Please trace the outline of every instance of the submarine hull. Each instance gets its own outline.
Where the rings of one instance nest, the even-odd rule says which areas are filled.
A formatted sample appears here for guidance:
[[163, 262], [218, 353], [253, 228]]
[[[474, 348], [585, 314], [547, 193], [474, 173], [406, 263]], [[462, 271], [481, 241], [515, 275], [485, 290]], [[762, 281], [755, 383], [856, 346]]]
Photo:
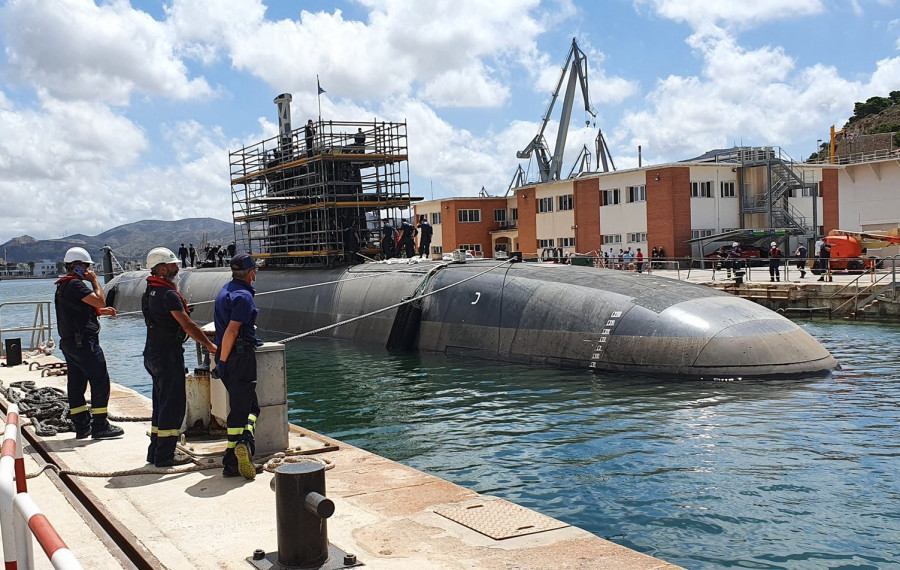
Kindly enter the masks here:
[[[755, 303], [706, 287], [649, 275], [566, 265], [527, 263], [502, 263], [488, 260], [467, 263], [371, 264], [317, 270], [263, 269], [256, 280], [259, 328], [288, 337], [324, 327], [319, 336], [488, 359], [559, 367], [628, 372], [687, 378], [731, 379], [752, 377], [827, 373], [837, 367], [834, 358], [819, 342], [793, 322]], [[180, 291], [196, 307], [192, 315], [198, 322], [212, 321], [212, 300], [231, 275], [226, 269], [183, 270], [177, 278]], [[146, 272], [123, 273], [107, 285], [109, 302], [120, 312], [139, 311]], [[413, 305], [397, 307], [330, 328], [325, 328], [399, 303], [416, 296]]]

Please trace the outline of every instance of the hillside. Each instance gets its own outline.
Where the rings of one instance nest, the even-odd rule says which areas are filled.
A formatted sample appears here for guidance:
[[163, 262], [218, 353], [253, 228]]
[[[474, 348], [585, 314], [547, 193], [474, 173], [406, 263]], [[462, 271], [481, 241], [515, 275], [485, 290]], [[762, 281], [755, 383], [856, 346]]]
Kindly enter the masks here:
[[[859, 157], [866, 155], [882, 155], [900, 149], [900, 91], [892, 91], [888, 97], [872, 97], [864, 102], [855, 102], [854, 114], [835, 135], [835, 156], [840, 161], [854, 156]], [[828, 136], [822, 138], [820, 150], [823, 160], [828, 158], [830, 141]], [[814, 161], [818, 158], [817, 153], [813, 153], [809, 159]]]
[[8, 257], [7, 262], [14, 263], [44, 260], [61, 261], [67, 249], [74, 246], [85, 247], [97, 261], [102, 246], [109, 245], [120, 262], [133, 261], [143, 261], [148, 251], [154, 247], [165, 246], [176, 252], [182, 242], [187, 246], [191, 242], [198, 248], [205, 236], [208, 243], [226, 245], [234, 240], [232, 223], [210, 218], [192, 218], [175, 221], [145, 220], [119, 226], [95, 236], [88, 236], [77, 234], [54, 240], [36, 240], [28, 235], [14, 238], [0, 246], [0, 257], [4, 252]]

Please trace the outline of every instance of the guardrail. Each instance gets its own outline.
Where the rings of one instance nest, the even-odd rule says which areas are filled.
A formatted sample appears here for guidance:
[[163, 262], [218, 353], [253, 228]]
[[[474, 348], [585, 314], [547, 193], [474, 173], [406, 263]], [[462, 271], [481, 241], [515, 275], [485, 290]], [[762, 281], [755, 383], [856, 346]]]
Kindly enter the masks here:
[[[0, 336], [7, 335], [10, 333], [26, 332], [31, 334], [30, 345], [27, 350], [35, 350], [52, 339], [53, 324], [52, 319], [53, 314], [51, 306], [52, 301], [17, 301], [13, 302], [0, 303]], [[3, 309], [11, 306], [34, 306], [35, 310], [34, 318], [31, 326], [17, 327], [3, 329], [2, 322]]]
[[27, 492], [17, 404], [9, 404], [3, 442], [0, 448], [0, 534], [2, 538], [5, 568], [8, 570], [22, 568], [31, 570], [35, 567], [35, 560], [32, 548], [32, 536], [36, 539], [55, 569], [68, 570], [77, 570], [83, 568]]

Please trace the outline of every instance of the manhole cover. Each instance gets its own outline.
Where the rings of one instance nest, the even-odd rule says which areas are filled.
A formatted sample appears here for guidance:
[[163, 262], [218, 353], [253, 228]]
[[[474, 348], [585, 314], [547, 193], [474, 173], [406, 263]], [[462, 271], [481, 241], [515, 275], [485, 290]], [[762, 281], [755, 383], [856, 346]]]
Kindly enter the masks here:
[[436, 513], [469, 528], [496, 540], [500, 540], [567, 527], [567, 524], [512, 503], [502, 500], [491, 500], [465, 505], [436, 509]]

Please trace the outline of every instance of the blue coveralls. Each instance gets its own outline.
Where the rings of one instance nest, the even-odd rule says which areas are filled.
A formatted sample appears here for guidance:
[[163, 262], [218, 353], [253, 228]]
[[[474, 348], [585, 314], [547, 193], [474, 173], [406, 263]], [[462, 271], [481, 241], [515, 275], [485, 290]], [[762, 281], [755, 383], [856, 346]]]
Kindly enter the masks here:
[[[237, 443], [242, 442], [248, 445], [251, 455], [255, 453], [254, 430], [260, 411], [255, 389], [257, 380], [255, 348], [258, 344], [255, 334], [255, 323], [259, 310], [255, 306], [254, 299], [255, 289], [241, 280], [233, 279], [224, 285], [215, 300], [214, 317], [216, 331], [215, 344], [221, 349], [224, 333], [231, 321], [241, 322], [240, 331], [223, 369], [219, 368], [218, 373], [229, 395], [230, 409], [226, 422], [227, 428], [227, 449], [222, 463], [226, 471], [237, 473], [238, 463], [234, 450]], [[216, 354], [216, 360], [221, 361], [221, 354]]]

